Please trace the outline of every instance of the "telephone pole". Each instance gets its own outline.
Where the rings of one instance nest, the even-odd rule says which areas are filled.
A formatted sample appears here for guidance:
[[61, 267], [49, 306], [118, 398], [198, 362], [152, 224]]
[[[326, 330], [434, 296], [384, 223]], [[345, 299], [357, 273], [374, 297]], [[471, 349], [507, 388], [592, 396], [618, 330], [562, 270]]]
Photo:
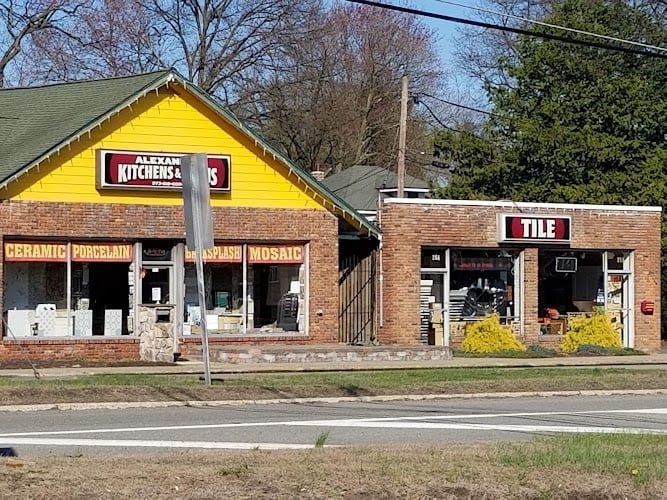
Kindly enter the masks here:
[[401, 106], [400, 113], [399, 136], [398, 158], [397, 173], [397, 198], [404, 198], [405, 161], [406, 145], [406, 128], [407, 118], [408, 96], [408, 77], [405, 73], [401, 78]]

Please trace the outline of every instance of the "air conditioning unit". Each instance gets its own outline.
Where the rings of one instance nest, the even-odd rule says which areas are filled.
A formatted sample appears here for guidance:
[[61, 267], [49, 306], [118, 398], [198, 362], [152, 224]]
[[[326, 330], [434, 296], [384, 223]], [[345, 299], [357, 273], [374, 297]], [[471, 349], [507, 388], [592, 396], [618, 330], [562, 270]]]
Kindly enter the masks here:
[[577, 271], [577, 257], [556, 257], [555, 271], [565, 273], [573, 273]]

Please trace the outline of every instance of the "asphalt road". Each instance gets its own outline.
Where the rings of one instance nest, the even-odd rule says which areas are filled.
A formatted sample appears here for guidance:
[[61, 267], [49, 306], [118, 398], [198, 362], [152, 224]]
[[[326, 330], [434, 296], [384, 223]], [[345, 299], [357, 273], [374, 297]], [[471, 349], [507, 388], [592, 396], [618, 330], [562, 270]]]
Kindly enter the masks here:
[[235, 406], [65, 411], [0, 412], [0, 447], [15, 452], [17, 456], [32, 457], [52, 453], [61, 454], [100, 453], [121, 455], [180, 449], [264, 449], [313, 447], [320, 436], [326, 435], [326, 446], [499, 441], [528, 439], [532, 436], [571, 432], [647, 432], [667, 435], [667, 402], [664, 395], [628, 396], [562, 397], [490, 399], [460, 399], [440, 401], [415, 401], [363, 403], [278, 404]]

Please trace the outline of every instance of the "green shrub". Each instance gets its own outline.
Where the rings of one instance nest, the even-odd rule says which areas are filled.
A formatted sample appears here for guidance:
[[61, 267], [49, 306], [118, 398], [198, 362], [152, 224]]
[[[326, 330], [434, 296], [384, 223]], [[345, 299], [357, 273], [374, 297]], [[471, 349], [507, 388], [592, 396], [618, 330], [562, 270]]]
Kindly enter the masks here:
[[619, 334], [614, 328], [610, 320], [602, 309], [596, 309], [590, 317], [581, 317], [571, 319], [569, 323], [569, 330], [563, 339], [561, 347], [562, 352], [577, 352], [582, 345], [589, 345], [607, 347], [622, 347], [621, 339]]
[[525, 351], [526, 347], [520, 341], [516, 339], [512, 331], [508, 328], [500, 325], [498, 314], [493, 314], [489, 317], [469, 325], [466, 329], [466, 334], [461, 346], [463, 352], [475, 352], [486, 353], [509, 350], [520, 351]]

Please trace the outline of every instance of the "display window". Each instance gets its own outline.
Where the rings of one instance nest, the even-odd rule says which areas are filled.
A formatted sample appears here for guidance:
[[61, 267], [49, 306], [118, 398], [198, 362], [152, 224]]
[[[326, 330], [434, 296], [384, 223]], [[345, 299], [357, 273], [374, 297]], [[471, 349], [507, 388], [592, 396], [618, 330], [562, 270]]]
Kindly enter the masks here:
[[509, 249], [461, 249], [423, 248], [421, 259], [421, 342], [425, 344], [449, 345], [451, 338], [464, 337], [467, 324], [487, 317], [492, 314], [498, 314], [501, 323], [508, 324], [518, 335], [520, 326], [519, 300], [520, 282], [520, 251]]
[[72, 262], [71, 267], [72, 276], [71, 283], [71, 301], [73, 312], [75, 336], [99, 335], [112, 336], [128, 334], [127, 319], [131, 305], [129, 301], [129, 284], [130, 262]]
[[299, 331], [299, 318], [303, 300], [300, 282], [300, 265], [294, 264], [253, 264], [248, 271], [252, 281], [253, 328], [262, 331]]
[[567, 332], [570, 319], [577, 317], [589, 315], [597, 308], [606, 312], [626, 346], [632, 343], [630, 328], [632, 279], [632, 253], [625, 251], [564, 251], [540, 249], [538, 256], [538, 318], [541, 333], [562, 335]]
[[59, 337], [103, 335], [111, 336], [127, 334], [126, 321], [130, 307], [129, 298], [129, 270], [132, 259], [132, 245], [127, 243], [6, 241], [4, 245], [4, 296], [3, 309], [6, 313], [8, 334], [16, 337], [41, 336]]
[[[243, 288], [243, 267], [241, 263], [231, 263], [217, 262], [204, 264], [204, 292], [207, 314], [207, 328], [212, 331], [222, 331], [237, 333], [242, 332], [244, 315]], [[195, 263], [185, 262], [185, 288], [186, 322], [190, 327], [195, 326], [195, 334], [201, 317], [199, 302], [196, 270]]]
[[249, 327], [257, 331], [295, 332], [304, 330], [305, 318], [305, 282], [304, 247], [300, 245], [248, 245], [247, 251], [248, 267], [248, 285], [252, 299], [249, 308], [252, 312], [248, 317]]
[[451, 265], [450, 294], [449, 301], [452, 320], [469, 320], [479, 318], [485, 318], [492, 314], [498, 314], [501, 320], [510, 320], [518, 316], [516, 297], [516, 292], [519, 288], [516, 270], [516, 264], [518, 253], [506, 250], [453, 250], [451, 254]]
[[[256, 245], [250, 244], [240, 245], [217, 243], [214, 248], [203, 252], [203, 283], [206, 306], [206, 328], [213, 333], [249, 334], [266, 333], [304, 332], [305, 328], [305, 262], [303, 245]], [[198, 296], [197, 275], [193, 252], [185, 251], [185, 290], [184, 333], [198, 333], [202, 314]]]

